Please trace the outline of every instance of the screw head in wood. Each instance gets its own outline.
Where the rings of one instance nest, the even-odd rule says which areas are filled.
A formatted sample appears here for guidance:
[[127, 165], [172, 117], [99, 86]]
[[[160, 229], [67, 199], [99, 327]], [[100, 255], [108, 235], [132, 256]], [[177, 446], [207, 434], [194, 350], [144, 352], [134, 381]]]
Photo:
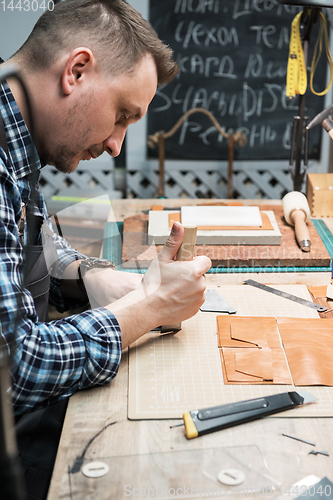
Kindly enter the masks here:
[[102, 462], [91, 462], [89, 463], [84, 465], [81, 469], [82, 474], [86, 476], [86, 477], [95, 478], [101, 477], [105, 475], [109, 472], [109, 467], [106, 463]]
[[223, 484], [231, 486], [235, 486], [240, 484], [244, 482], [245, 478], [245, 474], [241, 471], [237, 469], [225, 469], [220, 471], [217, 477], [219, 481]]

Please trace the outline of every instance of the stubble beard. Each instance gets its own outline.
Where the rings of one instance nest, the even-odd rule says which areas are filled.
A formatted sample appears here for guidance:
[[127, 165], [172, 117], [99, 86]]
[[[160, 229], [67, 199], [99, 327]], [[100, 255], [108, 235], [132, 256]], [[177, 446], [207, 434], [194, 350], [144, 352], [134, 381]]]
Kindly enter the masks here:
[[63, 173], [68, 174], [72, 173], [77, 167], [79, 161], [77, 157], [79, 153], [77, 150], [75, 153], [72, 149], [66, 146], [63, 146], [58, 148], [56, 152], [53, 154], [46, 155], [44, 158], [47, 164], [54, 166], [56, 169]]
[[[63, 173], [68, 174], [72, 172], [76, 169], [83, 151], [85, 151], [87, 142], [90, 133], [90, 129], [89, 125], [82, 133], [82, 118], [78, 120], [78, 115], [76, 112], [80, 104], [76, 104], [68, 113], [63, 123], [63, 128], [68, 131], [72, 138], [72, 144], [76, 142], [77, 146], [77, 150], [73, 150], [73, 147], [67, 144], [61, 144], [53, 143], [43, 157], [47, 164], [54, 166], [58, 170]], [[82, 102], [81, 106], [85, 104]], [[76, 130], [76, 135], [74, 135]]]

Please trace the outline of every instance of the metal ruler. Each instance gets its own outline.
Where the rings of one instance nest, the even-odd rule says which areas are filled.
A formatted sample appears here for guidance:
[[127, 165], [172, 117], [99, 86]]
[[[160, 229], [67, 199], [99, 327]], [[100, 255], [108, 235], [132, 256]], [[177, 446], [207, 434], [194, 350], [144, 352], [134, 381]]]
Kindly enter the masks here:
[[260, 283], [250, 279], [244, 282], [244, 283], [258, 288], [263, 290], [293, 301], [316, 310], [319, 312], [324, 312], [328, 309], [326, 307], [316, 303], [301, 298], [268, 286]]

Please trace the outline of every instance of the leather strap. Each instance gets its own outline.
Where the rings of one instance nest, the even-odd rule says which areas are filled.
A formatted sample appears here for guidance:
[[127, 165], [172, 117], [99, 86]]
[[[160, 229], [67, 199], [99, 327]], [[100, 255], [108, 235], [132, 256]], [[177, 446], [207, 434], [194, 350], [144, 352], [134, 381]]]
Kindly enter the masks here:
[[[7, 141], [3, 119], [0, 112], [0, 146], [5, 152], [7, 156], [9, 158], [9, 154]], [[26, 207], [25, 203], [22, 203], [22, 214], [20, 222], [19, 227], [20, 240], [23, 245], [23, 236], [25, 224], [26, 216]]]
[[0, 146], [5, 152], [8, 157], [9, 155], [7, 141], [6, 136], [5, 129], [2, 117], [0, 112]]

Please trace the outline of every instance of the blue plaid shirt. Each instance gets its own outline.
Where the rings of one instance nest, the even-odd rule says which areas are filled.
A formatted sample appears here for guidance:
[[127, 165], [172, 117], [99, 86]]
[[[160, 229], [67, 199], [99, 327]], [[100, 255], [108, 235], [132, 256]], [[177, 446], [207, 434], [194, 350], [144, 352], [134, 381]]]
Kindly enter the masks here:
[[[12, 385], [11, 392], [16, 415], [21, 414], [31, 410], [66, 398], [78, 390], [107, 383], [117, 374], [121, 356], [121, 338], [119, 325], [115, 317], [106, 308], [98, 308], [48, 323], [39, 322], [30, 292], [21, 288], [21, 275], [24, 251], [20, 242], [18, 226], [20, 221], [22, 199], [31, 199], [30, 185], [27, 178], [34, 168], [42, 168], [38, 159], [36, 167], [29, 163], [29, 148], [34, 148], [31, 137], [7, 83], [0, 86], [0, 108], [5, 127], [9, 153], [9, 159], [0, 146], [0, 334], [7, 342], [19, 308], [21, 319], [15, 335], [17, 347], [12, 354]], [[60, 236], [54, 234], [53, 239], [57, 249], [59, 261], [56, 277], [51, 278], [50, 293], [50, 302], [57, 306], [58, 310], [62, 311], [78, 306], [77, 301], [64, 301], [60, 289], [60, 281], [63, 271], [74, 259], [85, 257], [78, 253]], [[45, 220], [48, 216], [42, 195], [38, 192], [34, 214], [42, 214]], [[22, 241], [27, 241], [26, 233]]]

